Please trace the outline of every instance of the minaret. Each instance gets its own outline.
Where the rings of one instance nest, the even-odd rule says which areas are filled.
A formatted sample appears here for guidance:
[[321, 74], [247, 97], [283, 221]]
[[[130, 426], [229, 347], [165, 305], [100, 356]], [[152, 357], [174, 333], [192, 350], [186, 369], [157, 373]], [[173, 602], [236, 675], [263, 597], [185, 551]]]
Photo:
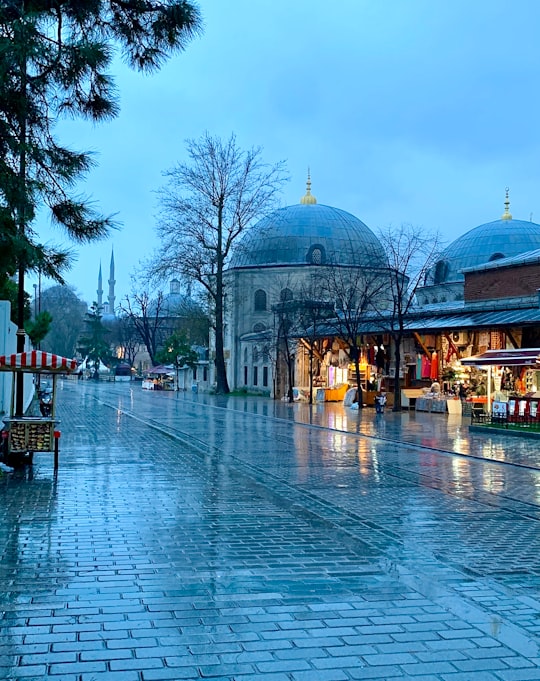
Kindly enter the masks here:
[[306, 194], [301, 198], [300, 203], [306, 205], [315, 205], [317, 202], [316, 198], [311, 194], [311, 186], [310, 171], [308, 167], [308, 172], [306, 188]]
[[115, 277], [114, 254], [111, 250], [110, 273], [108, 283], [109, 284], [108, 307], [108, 313], [114, 316], [115, 310]]
[[504, 213], [501, 217], [502, 220], [511, 220], [512, 216], [509, 210], [510, 201], [509, 200], [509, 189], [507, 186], [506, 188], [505, 209]]
[[101, 262], [100, 262], [98, 278], [97, 299], [97, 301], [98, 309], [101, 310], [103, 305], [103, 298], [102, 277], [102, 273]]

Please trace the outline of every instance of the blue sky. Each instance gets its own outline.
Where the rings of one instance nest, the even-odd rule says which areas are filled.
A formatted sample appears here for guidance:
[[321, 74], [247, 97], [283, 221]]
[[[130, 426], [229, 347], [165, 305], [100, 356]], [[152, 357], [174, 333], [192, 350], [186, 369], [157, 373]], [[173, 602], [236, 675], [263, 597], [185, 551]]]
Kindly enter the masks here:
[[[204, 34], [150, 77], [130, 71], [118, 60], [113, 68], [120, 94], [121, 115], [114, 121], [97, 126], [81, 121], [60, 124], [59, 140], [78, 149], [95, 151], [97, 165], [81, 188], [105, 214], [116, 213], [123, 226], [106, 241], [77, 248], [78, 261], [66, 278], [87, 302], [95, 301], [99, 263], [107, 280], [111, 249], [115, 252], [117, 301], [131, 291], [130, 276], [140, 261], [155, 249], [156, 190], [165, 183], [161, 173], [185, 158], [185, 140], [207, 132], [227, 139], [233, 131], [241, 148], [261, 146], [265, 162], [286, 161], [291, 180], [284, 189], [280, 205], [296, 204], [305, 192], [307, 168], [311, 168], [312, 190], [319, 202], [349, 211], [373, 229], [404, 223], [439, 230], [448, 243], [475, 226], [498, 218], [503, 214], [505, 186], [509, 186], [512, 216], [540, 223], [540, 94], [540, 4], [535, 0], [375, 0], [229, 0], [203, 0], [199, 3], [204, 19]], [[43, 241], [61, 243], [64, 236], [44, 221], [36, 226]]]

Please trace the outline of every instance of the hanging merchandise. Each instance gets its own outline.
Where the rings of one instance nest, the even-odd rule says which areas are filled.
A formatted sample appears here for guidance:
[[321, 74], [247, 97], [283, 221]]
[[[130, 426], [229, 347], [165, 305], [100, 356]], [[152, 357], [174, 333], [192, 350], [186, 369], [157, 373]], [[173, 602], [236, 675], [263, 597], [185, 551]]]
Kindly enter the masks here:
[[383, 372], [385, 367], [386, 359], [386, 354], [382, 343], [378, 348], [376, 353], [375, 362], [378, 372]]
[[504, 348], [504, 343], [505, 341], [503, 332], [498, 331], [490, 331], [490, 349], [497, 350], [495, 349], [500, 349]]
[[438, 357], [437, 352], [433, 352], [432, 354], [430, 366], [430, 379], [433, 380], [437, 381], [439, 376]]
[[431, 377], [431, 362], [430, 358], [423, 354], [422, 359], [422, 366], [421, 375], [422, 379], [429, 378]]

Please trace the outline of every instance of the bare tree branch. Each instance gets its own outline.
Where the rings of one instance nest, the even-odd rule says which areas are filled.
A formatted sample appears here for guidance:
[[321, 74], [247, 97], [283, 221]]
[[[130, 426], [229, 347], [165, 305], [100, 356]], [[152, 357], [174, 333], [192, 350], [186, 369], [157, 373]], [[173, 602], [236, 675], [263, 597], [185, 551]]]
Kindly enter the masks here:
[[166, 186], [158, 191], [161, 209], [156, 230], [161, 242], [150, 268], [152, 275], [159, 277], [172, 275], [197, 282], [206, 292], [212, 303], [212, 315], [215, 332], [216, 391], [220, 393], [229, 393], [223, 345], [225, 284], [223, 275], [234, 245], [239, 237], [271, 208], [285, 179], [283, 162], [270, 165], [261, 162], [261, 150], [257, 148], [245, 151], [238, 148], [234, 134], [225, 142], [206, 133], [199, 139], [187, 141], [188, 162], [179, 164], [164, 173], [168, 180]]

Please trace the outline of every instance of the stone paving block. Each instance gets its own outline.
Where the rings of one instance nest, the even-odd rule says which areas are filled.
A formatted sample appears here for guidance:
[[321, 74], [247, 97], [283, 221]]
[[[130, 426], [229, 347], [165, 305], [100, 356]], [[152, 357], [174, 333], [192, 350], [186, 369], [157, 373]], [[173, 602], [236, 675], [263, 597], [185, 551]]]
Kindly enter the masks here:
[[[99, 673], [83, 674], [77, 677], [77, 681], [101, 681], [140, 681], [140, 674], [136, 671], [126, 671], [114, 672], [108, 669], [105, 673]], [[53, 681], [57, 681], [56, 676]]]
[[141, 674], [143, 681], [179, 681], [183, 679], [187, 679], [191, 681], [200, 678], [199, 671], [196, 667], [184, 668], [166, 668], [164, 667], [160, 669], [145, 669], [141, 671]]
[[[221, 656], [214, 653], [207, 653], [195, 655], [189, 654], [184, 656], [180, 655], [173, 655], [165, 657], [164, 660], [167, 667], [176, 667], [195, 666], [199, 667], [206, 666], [204, 667], [217, 666], [223, 661]], [[238, 662], [238, 660], [234, 660], [232, 664]]]
[[315, 670], [313, 669], [308, 671], [301, 671], [293, 672], [290, 676], [293, 681], [347, 681], [351, 678], [344, 671], [332, 669], [330, 670]]
[[536, 659], [526, 659], [522, 657], [519, 657], [504, 657], [502, 658], [505, 663], [509, 668], [513, 668], [515, 669], [519, 668], [540, 667], [540, 661]]
[[267, 662], [276, 659], [287, 659], [286, 657], [282, 658], [279, 656], [291, 651], [279, 651], [246, 651], [239, 653], [234, 653], [220, 654], [219, 658], [222, 663], [227, 665], [237, 663], [248, 663]]
[[[120, 630], [111, 630], [107, 631], [100, 629], [101, 630], [88, 632], [82, 631], [77, 634], [80, 641], [109, 641], [129, 638], [129, 633], [126, 629]], [[156, 635], [157, 631], [154, 631], [154, 635]]]
[[538, 681], [540, 678], [540, 668], [536, 667], [537, 668], [519, 669], [513, 669], [502, 671], [497, 671], [496, 674], [502, 681]]
[[312, 670], [312, 665], [306, 660], [295, 658], [296, 659], [282, 660], [277, 660], [266, 662], [259, 662], [255, 664], [255, 668], [262, 674], [284, 672], [288, 674], [295, 671], [305, 671]]
[[366, 665], [359, 656], [352, 654], [350, 656], [332, 657], [311, 658], [310, 661], [316, 669], [343, 669], [353, 667], [363, 667]]
[[486, 671], [470, 671], [466, 673], [459, 672], [454, 674], [443, 674], [441, 678], [444, 681], [500, 681], [500, 677], [496, 674]]
[[22, 655], [20, 659], [20, 666], [31, 665], [39, 665], [43, 664], [48, 665], [54, 663], [73, 662], [77, 662], [77, 653], [73, 652], [48, 652], [41, 654], [36, 654]]
[[383, 667], [373, 667], [369, 668], [365, 667], [351, 667], [344, 669], [353, 679], [364, 680], [368, 679], [378, 681], [389, 681], [392, 679], [402, 679], [404, 678], [402, 670], [398, 667], [392, 666], [385, 666]]
[[470, 651], [476, 648], [476, 644], [474, 639], [462, 639], [434, 640], [426, 640], [426, 647], [431, 650], [436, 651], [459, 650], [467, 651], [467, 655], [471, 655]]
[[217, 676], [228, 676], [232, 678], [243, 675], [255, 673], [257, 670], [255, 665], [246, 664], [220, 665], [207, 665], [198, 667], [199, 675], [203, 678], [211, 678]]
[[413, 655], [409, 653], [405, 653], [390, 653], [369, 655], [363, 655], [362, 658], [367, 665], [376, 666], [385, 664], [386, 665], [405, 665], [418, 663], [418, 659]]
[[466, 639], [470, 638], [473, 639], [477, 637], [479, 638], [485, 636], [485, 633], [473, 628], [469, 628], [465, 629], [464, 628], [456, 629], [458, 628], [450, 630], [438, 630], [437, 633], [444, 639]]
[[9, 679], [9, 680], [23, 678], [28, 680], [32, 679], [44, 679], [47, 673], [47, 667], [42, 665], [29, 665], [29, 666], [10, 668], [7, 673], [10, 674], [4, 678]]
[[[281, 673], [269, 673], [264, 675], [264, 681], [290, 681], [290, 675]], [[234, 677], [234, 681], [261, 681], [261, 677], [258, 673], [254, 675], [251, 674], [247, 675], [242, 674]], [[212, 681], [230, 681], [230, 677], [224, 678], [219, 679], [215, 679]]]
[[107, 666], [105, 662], [97, 662], [93, 661], [91, 662], [78, 662], [72, 663], [52, 664], [49, 668], [49, 674], [52, 676], [59, 674], [66, 674], [73, 673], [79, 675], [85, 674], [103, 673], [107, 671]]
[[415, 665], [407, 664], [401, 665], [401, 669], [407, 674], [413, 675], [428, 674], [437, 674], [441, 675], [445, 673], [450, 673], [458, 671], [452, 662], [450, 662], [441, 660], [436, 662], [426, 662], [418, 661]]

